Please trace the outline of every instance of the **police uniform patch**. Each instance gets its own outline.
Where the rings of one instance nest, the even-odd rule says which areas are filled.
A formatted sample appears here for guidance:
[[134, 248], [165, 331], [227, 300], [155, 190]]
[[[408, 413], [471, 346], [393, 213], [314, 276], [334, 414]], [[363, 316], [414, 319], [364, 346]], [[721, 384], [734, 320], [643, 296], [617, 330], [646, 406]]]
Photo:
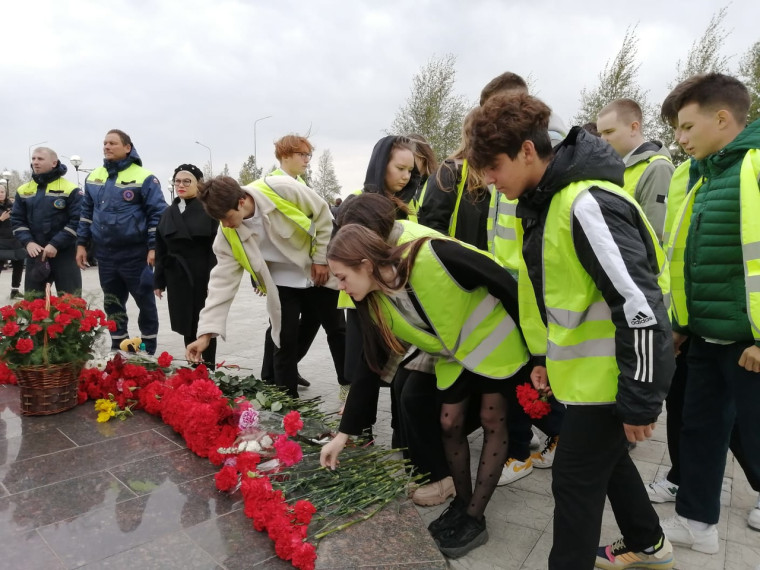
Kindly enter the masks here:
[[125, 189], [122, 193], [122, 196], [125, 201], [131, 202], [135, 198], [135, 194], [133, 190], [129, 189]]
[[62, 198], [58, 198], [54, 200], [53, 205], [56, 209], [64, 209], [66, 206], [66, 200]]

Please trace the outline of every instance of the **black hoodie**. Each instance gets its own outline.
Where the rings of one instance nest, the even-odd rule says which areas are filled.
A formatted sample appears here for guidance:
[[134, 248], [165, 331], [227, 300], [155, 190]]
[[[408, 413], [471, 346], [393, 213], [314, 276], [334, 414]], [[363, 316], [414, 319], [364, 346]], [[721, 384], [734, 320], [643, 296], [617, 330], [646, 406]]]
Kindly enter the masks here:
[[[598, 211], [597, 217], [588, 216], [586, 208], [573, 208], [572, 236], [575, 253], [610, 307], [616, 330], [616, 356], [620, 373], [618, 379], [617, 412], [624, 422], [633, 425], [643, 425], [654, 422], [661, 411], [663, 401], [668, 391], [674, 367], [672, 336], [669, 319], [657, 281], [658, 265], [656, 257], [656, 245], [652, 242], [645, 221], [633, 202], [597, 187], [591, 187], [588, 194], [593, 200], [591, 209]], [[519, 199], [517, 213], [522, 220], [524, 232], [523, 253], [542, 317], [546, 324], [546, 313], [543, 296], [543, 237], [547, 213], [553, 197], [570, 183], [587, 180], [604, 180], [622, 186], [625, 166], [612, 147], [578, 127], [574, 127], [564, 141], [555, 148], [555, 154], [537, 187], [524, 193]], [[644, 312], [653, 319], [647, 327], [631, 326], [631, 307]], [[647, 346], [639, 346], [642, 334], [647, 336]], [[643, 367], [650, 373], [645, 378], [642, 372]]]
[[[363, 188], [363, 192], [372, 193], [387, 194], [385, 187], [385, 177], [388, 163], [390, 159], [391, 149], [395, 141], [401, 137], [393, 136], [386, 136], [378, 141], [373, 149], [368, 166]], [[409, 181], [405, 187], [394, 195], [407, 205], [414, 197], [419, 189], [421, 177], [416, 165], [415, 166]], [[399, 211], [397, 215], [397, 219], [404, 219], [408, 217], [403, 212]]]

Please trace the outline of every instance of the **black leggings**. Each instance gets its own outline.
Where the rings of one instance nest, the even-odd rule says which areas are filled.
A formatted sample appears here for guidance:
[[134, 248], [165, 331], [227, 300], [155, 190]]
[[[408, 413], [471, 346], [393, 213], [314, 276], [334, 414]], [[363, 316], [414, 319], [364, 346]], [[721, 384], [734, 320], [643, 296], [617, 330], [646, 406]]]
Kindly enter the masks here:
[[[508, 436], [507, 427], [507, 398], [500, 392], [482, 392], [479, 396], [476, 389], [472, 389], [464, 399], [454, 403], [444, 394], [444, 402], [441, 407], [441, 427], [444, 450], [458, 498], [467, 505], [467, 515], [480, 520], [495, 489], [507, 457]], [[470, 398], [480, 397], [480, 419], [483, 432], [483, 443], [474, 488], [471, 480], [469, 443], [467, 437], [466, 416]], [[483, 386], [484, 382], [493, 383], [494, 387], [506, 380], [488, 380], [468, 371], [464, 371], [451, 390], [461, 393], [463, 381], [473, 387], [477, 385]]]

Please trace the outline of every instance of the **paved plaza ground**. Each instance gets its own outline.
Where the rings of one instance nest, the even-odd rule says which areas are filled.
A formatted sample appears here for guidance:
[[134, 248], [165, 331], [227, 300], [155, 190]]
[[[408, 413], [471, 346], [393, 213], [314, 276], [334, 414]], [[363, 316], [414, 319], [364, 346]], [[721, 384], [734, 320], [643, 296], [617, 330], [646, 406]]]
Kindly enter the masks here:
[[[239, 492], [230, 496], [216, 492], [213, 479], [216, 467], [186, 450], [181, 439], [159, 420], [141, 412], [124, 422], [97, 423], [90, 403], [51, 417], [20, 417], [17, 387], [0, 387], [0, 569], [106, 568], [111, 569], [211, 569], [286, 568], [291, 566], [275, 557], [268, 538], [254, 531], [243, 513]], [[462, 559], [447, 562], [452, 569], [545, 569], [552, 540], [551, 470], [535, 470], [528, 477], [497, 490], [486, 512], [490, 541]], [[418, 508], [403, 500], [368, 521], [322, 541], [316, 568], [446, 568], [447, 564], [424, 528], [444, 507]], [[719, 554], [709, 556], [676, 546], [678, 570], [754, 570], [760, 563], [760, 534], [746, 526], [747, 514], [758, 499], [731, 455], [727, 463], [722, 498]], [[264, 301], [254, 295], [249, 284], [244, 280], [228, 320], [228, 339], [219, 345], [217, 360], [226, 360], [258, 374], [267, 320]], [[337, 383], [324, 336], [321, 332], [299, 370], [313, 385], [301, 391], [305, 397], [322, 396], [326, 412], [338, 410]], [[646, 483], [666, 473], [669, 465], [663, 416], [652, 440], [638, 445], [632, 454]], [[181, 337], [170, 330], [165, 299], [158, 302], [161, 325], [158, 348], [181, 358], [184, 353]], [[380, 445], [390, 445], [390, 417], [389, 390], [382, 390], [376, 435]], [[85, 297], [100, 299], [97, 269], [84, 271]], [[613, 542], [619, 535], [610, 509], [606, 509], [601, 541]], [[0, 274], [0, 304], [5, 304], [10, 288], [10, 270]], [[138, 336], [135, 307], [130, 299], [130, 334]], [[654, 507], [663, 519], [675, 513], [672, 503]], [[474, 461], [479, 451], [479, 437], [473, 435]]]

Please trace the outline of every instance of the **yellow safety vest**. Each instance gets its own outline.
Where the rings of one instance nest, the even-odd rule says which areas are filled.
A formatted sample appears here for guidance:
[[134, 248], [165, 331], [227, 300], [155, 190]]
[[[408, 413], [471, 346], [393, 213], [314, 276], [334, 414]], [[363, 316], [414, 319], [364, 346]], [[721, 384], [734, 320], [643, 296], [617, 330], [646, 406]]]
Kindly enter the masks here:
[[512, 377], [528, 361], [529, 355], [519, 329], [498, 299], [489, 294], [484, 286], [471, 291], [462, 289], [449, 275], [432, 250], [431, 243], [425, 243], [420, 249], [412, 268], [408, 285], [417, 299], [432, 330], [425, 330], [408, 321], [383, 292], [374, 292], [386, 322], [395, 336], [437, 357], [435, 366], [438, 388], [443, 390], [451, 386], [461, 374], [463, 368], [489, 378], [500, 379]]
[[491, 197], [487, 222], [487, 228], [488, 250], [500, 264], [509, 270], [513, 275], [517, 275], [519, 270], [521, 251], [521, 245], [517, 239], [517, 228], [521, 226], [516, 214], [517, 200], [510, 200], [494, 188], [491, 188]]
[[626, 168], [624, 175], [624, 181], [623, 190], [635, 199], [636, 188], [642, 175], [652, 162], [663, 159], [672, 163], [671, 159], [663, 155], [654, 155], [649, 158], [635, 164], [630, 167]]
[[[669, 188], [666, 206], [666, 216], [663, 237], [663, 247], [667, 247], [671, 237], [671, 232], [675, 229], [676, 217], [684, 202], [688, 191], [689, 174], [691, 159], [684, 161], [674, 172]], [[671, 315], [677, 313], [686, 315], [686, 300], [683, 280], [677, 280], [671, 279]], [[671, 275], [678, 274], [683, 274], [683, 255], [686, 250], [680, 250], [680, 256], [669, 256], [669, 266]]]
[[[760, 149], [751, 149], [744, 157], [740, 171], [740, 228], [745, 280], [747, 314], [755, 341], [760, 340], [760, 224], [757, 217], [760, 210], [760, 189], [758, 185], [758, 175], [760, 171]], [[702, 185], [701, 179], [689, 191], [676, 217], [678, 222], [672, 230], [667, 249], [671, 267], [674, 300], [672, 314], [679, 326], [684, 327], [688, 326], [688, 313], [685, 294], [684, 256], [695, 196]]]
[[577, 404], [593, 404], [614, 402], [617, 393], [619, 370], [616, 359], [615, 326], [611, 319], [611, 310], [590, 275], [586, 272], [576, 254], [572, 238], [572, 209], [577, 198], [591, 187], [596, 187], [625, 198], [637, 208], [648, 229], [652, 245], [655, 249], [659, 266], [658, 283], [665, 296], [670, 292], [666, 258], [659, 244], [657, 236], [637, 203], [619, 187], [607, 181], [588, 180], [572, 183], [555, 195], [549, 207], [544, 228], [543, 254], [544, 296], [547, 321], [547, 370], [554, 394], [560, 401]]
[[[75, 184], [61, 177], [47, 184], [45, 192], [46, 195], [54, 195], [60, 197], [68, 197], [72, 192], [78, 188]], [[16, 192], [18, 197], [23, 199], [30, 198], [36, 195], [38, 188], [38, 184], [33, 180], [19, 187]]]

